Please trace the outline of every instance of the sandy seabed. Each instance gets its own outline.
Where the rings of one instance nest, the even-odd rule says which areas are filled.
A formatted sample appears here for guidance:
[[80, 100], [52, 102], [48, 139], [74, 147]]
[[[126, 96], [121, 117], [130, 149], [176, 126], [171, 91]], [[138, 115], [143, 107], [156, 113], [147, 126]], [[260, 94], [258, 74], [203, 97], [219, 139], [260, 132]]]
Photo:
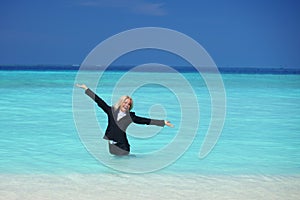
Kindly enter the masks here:
[[258, 199], [270, 200], [281, 199], [286, 200], [291, 199], [295, 200], [300, 198], [300, 175], [294, 176], [215, 176], [189, 175], [177, 175], [145, 174], [141, 175], [125, 174], [80, 174], [58, 175], [16, 175], [2, 174], [0, 177], [1, 182], [0, 187], [0, 200], [12, 200], [16, 199], [25, 200], [35, 200], [62, 199], [66, 200], [107, 199], [144, 199], [171, 199], [175, 200], [180, 199]]

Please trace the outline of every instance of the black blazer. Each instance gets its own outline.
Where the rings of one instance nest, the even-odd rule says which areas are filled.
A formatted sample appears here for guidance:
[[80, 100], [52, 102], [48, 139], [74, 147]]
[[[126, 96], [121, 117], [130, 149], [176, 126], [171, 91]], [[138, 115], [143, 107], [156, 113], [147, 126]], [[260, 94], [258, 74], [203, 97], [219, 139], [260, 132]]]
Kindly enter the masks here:
[[164, 120], [158, 120], [152, 119], [136, 116], [134, 112], [129, 112], [122, 118], [118, 121], [117, 120], [117, 116], [119, 112], [119, 109], [115, 109], [114, 107], [107, 105], [107, 103], [93, 92], [92, 90], [88, 89], [85, 92], [89, 97], [93, 99], [102, 110], [107, 114], [108, 118], [108, 125], [106, 129], [104, 139], [116, 141], [118, 146], [124, 150], [129, 152], [130, 151], [130, 147], [126, 134], [126, 130], [128, 126], [132, 123], [143, 124], [151, 125], [164, 126], [165, 124]]

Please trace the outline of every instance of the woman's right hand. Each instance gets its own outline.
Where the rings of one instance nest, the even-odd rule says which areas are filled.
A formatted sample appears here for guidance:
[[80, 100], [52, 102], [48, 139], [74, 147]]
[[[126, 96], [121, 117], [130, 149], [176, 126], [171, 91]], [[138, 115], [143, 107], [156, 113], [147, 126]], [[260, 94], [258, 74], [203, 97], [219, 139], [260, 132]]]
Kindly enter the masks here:
[[89, 89], [88, 88], [85, 84], [76, 84], [76, 86], [85, 90]]

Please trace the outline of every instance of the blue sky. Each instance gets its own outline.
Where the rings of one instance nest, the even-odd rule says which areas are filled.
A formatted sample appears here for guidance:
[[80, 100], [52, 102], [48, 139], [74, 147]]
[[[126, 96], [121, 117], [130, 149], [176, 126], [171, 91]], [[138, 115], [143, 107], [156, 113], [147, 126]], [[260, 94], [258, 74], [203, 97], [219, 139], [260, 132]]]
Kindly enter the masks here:
[[[80, 64], [91, 50], [102, 41], [113, 35], [126, 30], [134, 28], [151, 26], [169, 28], [183, 33], [193, 38], [203, 46], [215, 61], [218, 66], [269, 66], [300, 67], [300, 1], [296, 0], [189, 0], [183, 1], [165, 0], [49, 0], [0, 0], [0, 64]], [[133, 58], [124, 59], [120, 64], [134, 64], [145, 61], [142, 56]], [[159, 60], [160, 56], [157, 54], [155, 62], [165, 62]], [[179, 64], [174, 60], [172, 64]]]

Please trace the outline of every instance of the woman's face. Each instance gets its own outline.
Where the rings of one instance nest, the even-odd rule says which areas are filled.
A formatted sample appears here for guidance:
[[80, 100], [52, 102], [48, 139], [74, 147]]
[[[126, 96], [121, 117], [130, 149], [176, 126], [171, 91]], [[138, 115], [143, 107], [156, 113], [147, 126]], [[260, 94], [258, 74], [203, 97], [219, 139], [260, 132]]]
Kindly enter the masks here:
[[131, 101], [128, 97], [125, 101], [124, 100], [120, 108], [120, 109], [122, 112], [126, 112], [129, 111], [130, 107], [131, 109]]

